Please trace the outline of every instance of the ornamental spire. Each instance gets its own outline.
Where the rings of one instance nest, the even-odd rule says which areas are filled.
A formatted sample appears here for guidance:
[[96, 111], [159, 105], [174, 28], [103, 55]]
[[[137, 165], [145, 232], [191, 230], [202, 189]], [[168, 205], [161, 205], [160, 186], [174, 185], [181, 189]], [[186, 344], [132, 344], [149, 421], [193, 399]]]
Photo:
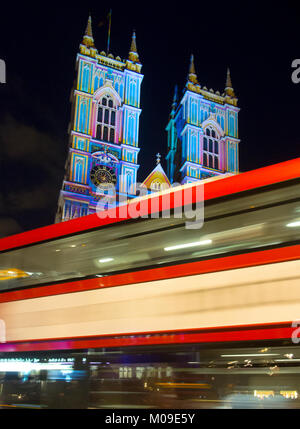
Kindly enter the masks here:
[[234, 91], [232, 85], [231, 77], [230, 72], [229, 66], [227, 69], [226, 85], [225, 89], [225, 93], [230, 96], [233, 97], [235, 96]]
[[232, 83], [231, 81], [230, 70], [228, 66], [227, 71], [226, 86], [227, 87], [233, 88], [232, 87]]
[[139, 62], [139, 56], [137, 51], [136, 40], [136, 34], [134, 30], [133, 32], [132, 39], [130, 49], [128, 59], [135, 62]]
[[91, 18], [91, 14], [89, 14], [89, 16], [86, 29], [85, 31], [85, 35], [90, 36], [88, 37], [93, 37], [92, 31]]
[[92, 31], [92, 26], [91, 15], [89, 15], [89, 16], [85, 32], [82, 43], [82, 45], [84, 45], [88, 47], [94, 47], [94, 41]]
[[194, 62], [194, 56], [192, 53], [190, 59], [190, 64], [188, 77], [188, 81], [193, 83], [194, 84], [198, 84], [197, 76], [196, 74]]

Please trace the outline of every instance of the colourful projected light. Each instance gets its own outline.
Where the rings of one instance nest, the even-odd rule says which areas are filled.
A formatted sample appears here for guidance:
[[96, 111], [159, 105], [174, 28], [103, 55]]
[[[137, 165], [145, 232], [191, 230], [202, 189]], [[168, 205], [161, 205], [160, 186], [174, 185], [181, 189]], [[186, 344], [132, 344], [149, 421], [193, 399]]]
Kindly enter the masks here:
[[96, 192], [99, 183], [95, 183], [95, 171], [99, 171], [98, 180], [115, 184], [117, 201], [120, 194], [128, 194], [129, 198], [134, 197], [136, 193], [135, 188], [137, 180], [139, 144], [139, 118], [141, 113], [140, 104], [141, 85], [143, 78], [136, 42], [136, 36], [133, 32], [128, 58], [123, 60], [109, 52], [99, 51], [95, 47], [94, 42], [91, 17], [89, 17], [86, 29], [77, 56], [77, 70], [76, 86], [72, 95], [74, 118], [71, 123], [70, 136], [71, 143], [69, 151], [70, 162], [67, 163], [66, 179], [63, 184], [59, 200], [56, 222], [68, 220], [95, 213], [97, 207], [102, 208], [110, 208], [112, 204]]
[[[89, 16], [83, 39], [79, 47], [76, 64], [76, 83], [72, 96], [72, 116], [70, 130], [70, 145], [65, 177], [60, 194], [56, 222], [73, 219], [111, 208], [125, 199], [131, 199], [137, 196], [137, 181], [139, 146], [139, 130], [141, 87], [143, 76], [141, 72], [142, 66], [137, 49], [136, 36], [134, 31], [127, 59], [123, 60], [109, 52], [111, 16], [110, 11], [107, 51], [98, 51], [94, 43], [91, 17]], [[199, 85], [192, 54], [190, 62], [188, 77], [181, 99], [175, 93], [169, 122], [166, 129], [168, 133], [168, 153], [166, 157], [168, 169], [166, 175], [159, 161], [158, 165], [146, 179], [144, 183], [148, 190], [159, 191], [176, 183], [184, 184], [221, 176], [226, 173], [237, 174], [239, 170], [238, 159], [239, 144], [237, 99], [232, 85], [230, 73], [228, 68], [225, 88], [223, 94]], [[98, 187], [113, 183], [116, 193], [115, 198], [109, 198], [99, 191]]]
[[238, 137], [238, 114], [240, 110], [237, 106], [237, 100], [232, 85], [229, 69], [227, 71], [226, 85], [225, 90], [221, 95], [219, 91], [208, 90], [205, 86], [200, 86], [195, 69], [193, 54], [190, 60], [190, 65], [188, 77], [182, 98], [178, 99], [178, 92], [176, 86], [169, 123], [166, 128], [168, 135], [168, 153], [166, 158], [168, 166], [167, 174], [171, 183], [179, 181], [184, 184], [228, 173], [238, 174], [238, 147], [240, 141]]

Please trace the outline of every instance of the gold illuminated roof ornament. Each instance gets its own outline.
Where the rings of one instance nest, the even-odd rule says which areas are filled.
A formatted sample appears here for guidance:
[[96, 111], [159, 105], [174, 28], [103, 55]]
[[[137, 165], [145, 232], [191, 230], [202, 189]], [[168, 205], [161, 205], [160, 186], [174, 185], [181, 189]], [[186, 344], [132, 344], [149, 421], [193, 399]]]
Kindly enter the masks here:
[[128, 59], [135, 62], [139, 62], [139, 56], [137, 51], [136, 40], [136, 34], [134, 30], [133, 32], [132, 39], [130, 49]]
[[91, 15], [89, 15], [89, 16], [85, 32], [82, 43], [83, 44], [88, 47], [94, 47], [94, 41], [92, 31], [92, 26]]
[[194, 84], [198, 84], [197, 76], [196, 74], [194, 62], [194, 56], [195, 55], [191, 54], [190, 61], [190, 66], [189, 71], [188, 80]]
[[230, 73], [230, 69], [228, 68], [227, 67], [227, 72], [226, 83], [225, 92], [228, 96], [233, 97], [235, 97], [234, 91], [232, 85], [231, 77]]
[[89, 15], [89, 16], [84, 36], [79, 48], [80, 48], [80, 53], [84, 55], [95, 57], [98, 51], [97, 50], [94, 44], [94, 40], [92, 30], [92, 24], [91, 15]]
[[136, 38], [136, 33], [137, 32], [133, 31], [131, 44], [129, 52], [127, 61], [126, 62], [126, 68], [135, 71], [139, 73], [141, 72], [141, 68], [142, 66], [139, 59], [139, 55], [137, 51]]
[[191, 54], [190, 61], [189, 72], [186, 86], [188, 90], [189, 90], [200, 93], [200, 88], [201, 88], [198, 82], [197, 75], [195, 69], [194, 60], [194, 56], [195, 55]]

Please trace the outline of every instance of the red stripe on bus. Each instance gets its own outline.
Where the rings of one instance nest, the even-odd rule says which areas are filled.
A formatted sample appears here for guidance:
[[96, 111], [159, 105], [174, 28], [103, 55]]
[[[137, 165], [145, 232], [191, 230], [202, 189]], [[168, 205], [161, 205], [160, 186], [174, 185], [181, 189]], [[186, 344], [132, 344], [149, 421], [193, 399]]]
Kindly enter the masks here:
[[[215, 181], [205, 183], [205, 191], [204, 199], [207, 200], [270, 185], [300, 177], [300, 158], [295, 159], [243, 173], [230, 177], [223, 178]], [[112, 218], [100, 219], [97, 214], [93, 214], [87, 216], [51, 225], [4, 238], [0, 240], [0, 251], [2, 251], [24, 246], [42, 241], [56, 239], [64, 236], [86, 231], [106, 225], [128, 219]], [[182, 191], [174, 189], [172, 193], [170, 209], [174, 208], [174, 195]], [[193, 188], [193, 200], [195, 203], [196, 193], [196, 188], [203, 185], [200, 180]], [[150, 200], [157, 200], [161, 207], [161, 196], [153, 195]], [[145, 210], [142, 214], [146, 214], [150, 212]]]
[[126, 334], [127, 336], [123, 338], [110, 338], [102, 337], [90, 339], [91, 338], [69, 339], [56, 339], [45, 341], [41, 340], [4, 343], [0, 344], [0, 352], [19, 352], [51, 350], [69, 350], [76, 349], [122, 347], [137, 346], [160, 345], [199, 343], [245, 342], [252, 341], [291, 339], [294, 328], [290, 326], [281, 326], [283, 327], [240, 330], [227, 331], [188, 333], [189, 332], [169, 334], [163, 332], [154, 336], [149, 333], [146, 335], [140, 335], [136, 332], [134, 335]]
[[300, 259], [300, 244], [288, 247], [272, 249], [237, 255], [183, 264], [125, 273], [99, 278], [81, 280], [62, 283], [46, 286], [32, 287], [32, 288], [0, 293], [0, 303], [62, 294], [79, 292], [111, 287], [122, 286], [130, 284], [142, 283], [161, 280], [222, 271], [234, 269], [243, 268]]
[[[266, 329], [283, 328], [290, 327], [293, 321], [285, 321], [283, 322], [268, 322], [260, 323], [256, 323], [237, 325], [230, 325], [210, 327], [196, 328], [179, 329], [157, 330], [152, 331], [133, 332], [127, 333], [123, 332], [116, 334], [112, 334], [92, 335], [88, 335], [72, 337], [61, 337], [58, 341], [65, 340], [87, 340], [96, 339], [101, 337], [101, 339], [110, 338], [135, 336], [141, 336], [166, 335], [189, 334], [202, 332], [203, 333], [219, 332], [228, 331], [242, 331], [260, 329]], [[53, 338], [40, 338], [35, 340], [29, 339], [16, 340], [12, 343], [26, 343], [34, 341], [45, 342], [49, 341], [53, 341]]]

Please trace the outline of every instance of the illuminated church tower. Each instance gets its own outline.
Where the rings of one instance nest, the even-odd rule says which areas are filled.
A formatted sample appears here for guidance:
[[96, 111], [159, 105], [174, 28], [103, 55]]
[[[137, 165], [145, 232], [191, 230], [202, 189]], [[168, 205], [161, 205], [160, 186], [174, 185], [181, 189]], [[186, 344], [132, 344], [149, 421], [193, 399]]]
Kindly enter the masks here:
[[240, 141], [238, 137], [238, 114], [239, 110], [231, 81], [229, 69], [227, 71], [227, 75], [225, 92], [221, 95], [218, 91], [208, 90], [205, 86], [201, 87], [198, 81], [194, 64], [193, 54], [191, 57], [188, 78], [181, 101], [179, 101], [176, 87], [169, 122], [166, 128], [168, 135], [167, 174], [171, 183], [178, 182], [183, 184], [193, 182], [226, 173], [238, 174], [238, 146]]
[[133, 33], [128, 59], [122, 60], [108, 52], [98, 52], [95, 46], [92, 31], [91, 17], [89, 17], [85, 33], [77, 55], [76, 66], [77, 75], [71, 98], [72, 104], [71, 121], [69, 127], [69, 151], [65, 168], [65, 176], [59, 198], [56, 222], [63, 221], [94, 213], [98, 204], [104, 208], [110, 207], [110, 201], [104, 186], [113, 184], [117, 192], [117, 202], [124, 193], [130, 198], [134, 197], [136, 192], [135, 186], [137, 179], [139, 144], [140, 91], [143, 77], [136, 45], [136, 35]]

